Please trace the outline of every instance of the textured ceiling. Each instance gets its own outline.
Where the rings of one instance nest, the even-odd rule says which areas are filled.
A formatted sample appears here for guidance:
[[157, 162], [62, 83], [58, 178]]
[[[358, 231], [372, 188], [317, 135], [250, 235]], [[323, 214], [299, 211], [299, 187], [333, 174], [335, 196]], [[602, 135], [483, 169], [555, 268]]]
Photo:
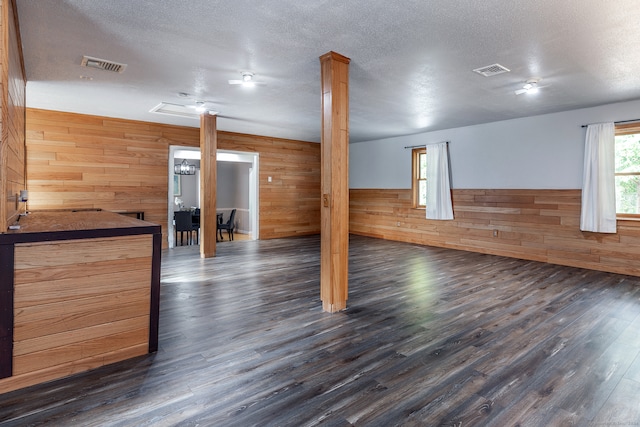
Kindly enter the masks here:
[[[17, 0], [27, 79], [27, 106], [32, 107], [199, 127], [198, 120], [149, 113], [160, 101], [182, 104], [204, 100], [211, 109], [219, 112], [218, 129], [311, 141], [320, 141], [320, 55], [333, 50], [350, 58], [350, 138], [354, 142], [528, 116], [640, 98], [640, 2], [636, 0], [562, 0], [513, 1], [495, 0], [367, 0], [333, 1], [267, 0], [257, 1], [171, 0]], [[122, 74], [79, 67], [83, 54], [127, 64]], [[240, 78], [240, 70], [250, 70], [266, 85], [249, 88], [228, 85], [227, 80]], [[529, 77], [542, 77], [540, 92], [536, 96], [513, 94]], [[471, 70], [498, 62], [512, 72], [485, 78]], [[191, 94], [189, 98], [179, 97], [180, 92]]]

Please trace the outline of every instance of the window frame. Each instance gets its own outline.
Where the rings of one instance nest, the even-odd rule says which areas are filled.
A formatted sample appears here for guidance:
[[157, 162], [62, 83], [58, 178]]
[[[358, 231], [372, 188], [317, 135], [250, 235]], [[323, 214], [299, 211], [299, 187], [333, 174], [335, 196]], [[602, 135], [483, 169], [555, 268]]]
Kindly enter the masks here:
[[[640, 122], [631, 122], [633, 123], [615, 124], [615, 137], [619, 136], [635, 134], [640, 134]], [[640, 213], [636, 214], [624, 213], [618, 212], [618, 208], [616, 204], [616, 217], [619, 219], [633, 219], [640, 220]], [[634, 172], [630, 173], [628, 172], [620, 173], [614, 172], [615, 177], [622, 176], [640, 176], [640, 165], [638, 165], [638, 172]], [[617, 190], [616, 192], [616, 199], [617, 197]], [[615, 148], [615, 142], [614, 145]]]
[[420, 199], [420, 182], [424, 181], [426, 186], [426, 175], [423, 179], [419, 176], [420, 172], [420, 157], [423, 153], [425, 156], [425, 163], [426, 161], [426, 147], [412, 148], [412, 184], [413, 204], [413, 208], [420, 209], [426, 209], [426, 204], [422, 205], [419, 203]]

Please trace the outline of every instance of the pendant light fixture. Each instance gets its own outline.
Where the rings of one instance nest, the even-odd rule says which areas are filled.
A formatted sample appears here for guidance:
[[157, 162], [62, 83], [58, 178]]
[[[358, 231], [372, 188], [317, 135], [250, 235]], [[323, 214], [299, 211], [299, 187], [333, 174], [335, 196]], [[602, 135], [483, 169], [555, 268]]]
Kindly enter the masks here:
[[182, 159], [184, 160], [178, 165], [174, 165], [174, 174], [181, 175], [195, 175], [195, 165], [189, 164], [186, 159]]

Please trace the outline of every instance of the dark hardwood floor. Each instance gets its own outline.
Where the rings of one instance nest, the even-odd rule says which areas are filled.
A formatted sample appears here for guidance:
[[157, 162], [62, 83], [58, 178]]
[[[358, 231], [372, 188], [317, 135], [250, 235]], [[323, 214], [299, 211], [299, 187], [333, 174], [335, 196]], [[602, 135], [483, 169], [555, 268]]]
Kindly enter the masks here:
[[395, 426], [640, 426], [640, 278], [458, 251], [352, 236], [350, 248], [350, 294], [347, 311], [335, 314], [322, 313], [319, 297], [319, 240], [318, 236], [264, 241], [247, 241], [221, 246], [215, 259], [200, 260], [197, 246], [185, 246], [163, 253], [159, 352], [69, 378], [0, 396], [0, 425], [121, 426]]

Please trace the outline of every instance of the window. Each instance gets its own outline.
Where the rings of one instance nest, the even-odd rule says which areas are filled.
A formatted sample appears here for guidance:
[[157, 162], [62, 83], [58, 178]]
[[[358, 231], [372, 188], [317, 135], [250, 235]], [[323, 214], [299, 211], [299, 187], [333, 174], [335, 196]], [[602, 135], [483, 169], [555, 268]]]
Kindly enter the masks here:
[[616, 212], [618, 217], [640, 217], [640, 123], [636, 122], [631, 124], [616, 125], [615, 150], [615, 180], [616, 202]]
[[412, 182], [413, 196], [413, 204], [415, 208], [426, 208], [426, 202], [426, 148], [416, 148], [412, 150], [412, 174], [413, 178]]

